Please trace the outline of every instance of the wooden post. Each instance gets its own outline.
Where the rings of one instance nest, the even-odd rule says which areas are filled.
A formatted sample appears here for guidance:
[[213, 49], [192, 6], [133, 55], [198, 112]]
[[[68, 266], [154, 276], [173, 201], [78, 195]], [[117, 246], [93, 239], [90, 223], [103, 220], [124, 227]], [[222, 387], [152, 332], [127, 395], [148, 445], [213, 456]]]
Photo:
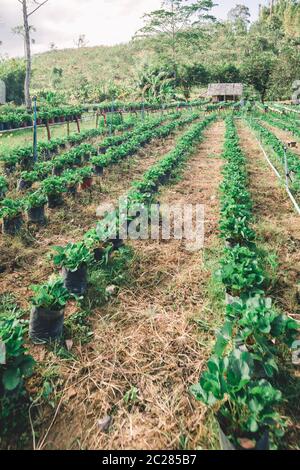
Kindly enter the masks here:
[[68, 119], [67, 124], [67, 134], [69, 138], [70, 135], [70, 123]]
[[76, 120], [78, 133], [80, 133], [80, 122], [78, 117], [76, 117]]

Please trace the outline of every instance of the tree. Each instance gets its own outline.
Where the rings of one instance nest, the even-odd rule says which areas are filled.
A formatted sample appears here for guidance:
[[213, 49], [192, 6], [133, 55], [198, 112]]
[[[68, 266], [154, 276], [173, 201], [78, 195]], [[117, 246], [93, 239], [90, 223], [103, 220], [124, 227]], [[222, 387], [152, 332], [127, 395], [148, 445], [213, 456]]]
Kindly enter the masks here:
[[58, 67], [53, 67], [51, 74], [51, 80], [53, 88], [56, 88], [61, 84], [63, 76], [63, 69]]
[[[29, 18], [50, 0], [39, 1], [35, 0], [18, 0], [22, 7], [23, 17], [23, 25], [24, 45], [25, 51], [26, 69], [26, 73], [24, 87], [25, 103], [27, 108], [30, 110], [32, 105], [31, 101], [30, 92], [30, 88], [32, 68], [31, 49], [31, 42], [30, 33], [32, 29], [29, 23]], [[30, 12], [28, 7], [29, 2], [32, 7]]]
[[272, 74], [270, 81], [270, 88], [268, 91], [268, 96], [272, 99], [277, 99], [278, 96], [284, 99], [291, 99], [293, 92], [293, 83], [299, 79], [300, 75], [300, 56], [299, 51], [294, 44], [285, 44], [282, 49], [282, 53], [280, 55], [277, 59], [273, 69]]
[[176, 85], [172, 68], [168, 65], [165, 64], [153, 65], [146, 64], [138, 73], [137, 82], [137, 86], [140, 91], [141, 96], [145, 99], [150, 102], [155, 102], [166, 101], [175, 95], [175, 87]]
[[211, 66], [210, 71], [211, 81], [221, 83], [236, 83], [240, 82], [241, 78], [240, 70], [233, 64], [227, 63], [220, 63], [222, 64], [218, 64], [215, 66]]
[[209, 81], [209, 73], [203, 65], [199, 63], [193, 64], [185, 64], [179, 67], [177, 77], [177, 81], [179, 86], [182, 90], [183, 94], [186, 99], [190, 99], [190, 93], [193, 86], [207, 85]]
[[214, 5], [212, 0], [163, 0], [162, 3], [161, 8], [143, 16], [145, 26], [137, 32], [136, 37], [147, 36], [164, 36], [171, 47], [173, 64], [176, 65], [177, 44], [180, 38], [186, 35], [189, 29], [193, 28], [202, 24], [204, 20], [212, 20], [216, 19], [212, 15], [208, 14]]

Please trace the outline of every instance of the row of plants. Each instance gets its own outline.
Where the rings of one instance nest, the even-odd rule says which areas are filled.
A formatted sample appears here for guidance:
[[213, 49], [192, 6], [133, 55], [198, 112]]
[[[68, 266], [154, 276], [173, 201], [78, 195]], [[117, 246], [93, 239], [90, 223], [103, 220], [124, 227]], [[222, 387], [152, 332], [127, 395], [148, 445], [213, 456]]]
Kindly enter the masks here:
[[[194, 100], [188, 102], [158, 103], [138, 102], [126, 103], [117, 101], [106, 103], [96, 104], [92, 106], [92, 111], [99, 111], [104, 113], [117, 112], [133, 112], [145, 110], [146, 111], [156, 111], [162, 109], [169, 109], [204, 106], [209, 102], [206, 100]], [[91, 108], [88, 106], [63, 106], [61, 107], [38, 107], [37, 120], [38, 125], [50, 123], [51, 124], [70, 121], [81, 118], [82, 114]], [[4, 130], [18, 129], [23, 127], [32, 126], [33, 120], [33, 115], [23, 108], [10, 109], [5, 112], [0, 113], [0, 132]], [[209, 105], [209, 111], [217, 109], [221, 104]], [[228, 106], [228, 102], [222, 105]]]
[[139, 138], [146, 130], [154, 129], [166, 120], [179, 118], [180, 114], [178, 114], [156, 117], [148, 119], [144, 122], [136, 122], [136, 124], [131, 131], [125, 132], [120, 135], [107, 137], [100, 145], [95, 146], [88, 144], [82, 144], [71, 150], [54, 158], [50, 161], [35, 164], [31, 171], [23, 171], [20, 176], [25, 188], [32, 185], [34, 182], [43, 180], [50, 174], [60, 175], [63, 170], [83, 163], [89, 160], [92, 155], [96, 156], [100, 153], [104, 161], [107, 157], [102, 155], [111, 148], [120, 149], [122, 144], [125, 145], [125, 143], [135, 138]]
[[[86, 140], [113, 132], [120, 132], [132, 128], [136, 122], [136, 118], [131, 117], [126, 119], [121, 125], [119, 120], [114, 120], [112, 128], [107, 129], [102, 126], [96, 129], [92, 129], [85, 131], [62, 138], [57, 138], [47, 142], [42, 142], [38, 143], [37, 151], [38, 151], [39, 160], [47, 160], [62, 150], [68, 147], [72, 147], [78, 145]], [[1, 154], [0, 159], [4, 165], [4, 171], [8, 174], [14, 172], [18, 163], [23, 169], [33, 164], [33, 145], [27, 145], [25, 146], [19, 147], [12, 149], [9, 153]]]
[[248, 188], [248, 175], [246, 167], [246, 159], [240, 148], [238, 137], [233, 117], [226, 119], [226, 139], [224, 149], [224, 157], [226, 163], [223, 169], [223, 181], [221, 185], [221, 208], [220, 231], [226, 246], [217, 277], [226, 289], [226, 302], [225, 323], [218, 333], [212, 356], [208, 362], [206, 371], [201, 375], [199, 383], [190, 388], [194, 397], [212, 408], [218, 420], [220, 431], [220, 441], [223, 449], [248, 449], [265, 450], [275, 447], [277, 442], [284, 435], [285, 421], [281, 415], [281, 407], [284, 401], [283, 393], [277, 386], [283, 349], [291, 346], [299, 332], [299, 326], [295, 321], [280, 313], [267, 296], [269, 279], [264, 267], [263, 257], [256, 244], [256, 235], [253, 229], [253, 217], [251, 197]]
[[[137, 131], [133, 133], [133, 137], [123, 144], [112, 148], [104, 155], [100, 155], [101, 163], [95, 155], [96, 160], [92, 162], [94, 166], [87, 165], [81, 168], [74, 169], [68, 168], [59, 176], [55, 175], [46, 178], [44, 174], [49, 171], [48, 164], [53, 168], [61, 168], [57, 166], [53, 167], [53, 161], [42, 163], [45, 173], [34, 171], [30, 173], [32, 180], [26, 182], [32, 184], [33, 180], [42, 180], [40, 188], [24, 198], [16, 199], [4, 199], [0, 204], [0, 216], [3, 220], [2, 230], [4, 234], [13, 235], [18, 233], [23, 224], [23, 211], [26, 210], [30, 222], [42, 225], [45, 223], [45, 206], [47, 202], [49, 208], [55, 208], [63, 204], [63, 194], [68, 193], [74, 196], [77, 192], [78, 184], [83, 190], [91, 187], [93, 175], [102, 174], [104, 169], [109, 165], [117, 163], [127, 156], [134, 154], [139, 148], [155, 138], [159, 138], [166, 137], [177, 128], [186, 125], [200, 116], [196, 113], [184, 117], [181, 119], [177, 119], [164, 126], [159, 127], [163, 117], [149, 119], [149, 122], [143, 124]], [[63, 155], [63, 166], [70, 165], [78, 165], [90, 158], [90, 155], [98, 152], [95, 148], [88, 144], [84, 144], [78, 148], [68, 153], [68, 159]]]
[[[39, 159], [45, 160], [50, 158], [55, 154], [69, 145], [73, 146], [103, 133], [111, 132], [112, 128], [108, 130], [101, 127], [100, 129], [94, 129], [90, 130], [64, 138], [51, 139], [51, 141], [38, 143], [38, 151]], [[4, 164], [5, 173], [9, 174], [15, 170], [17, 164], [20, 164], [23, 168], [33, 163], [33, 150], [32, 145], [28, 145], [14, 149], [4, 155], [0, 154], [0, 159]], [[112, 123], [114, 127], [119, 126], [120, 130], [130, 128], [134, 122], [134, 118], [130, 117], [126, 119], [126, 122], [121, 124], [118, 122], [119, 118], [118, 116], [114, 116]], [[209, 105], [207, 111], [213, 111], [223, 106], [231, 106], [231, 103], [218, 103]], [[177, 106], [176, 105], [172, 106], [171, 105], [166, 108], [167, 109]], [[192, 102], [189, 104], [193, 104], [196, 102]]]
[[122, 159], [137, 152], [139, 148], [145, 145], [155, 138], [165, 138], [177, 128], [179, 128], [188, 124], [199, 117], [199, 113], [193, 113], [179, 118], [178, 114], [175, 115], [176, 118], [164, 126], [156, 126], [152, 129], [149, 125], [145, 125], [141, 130], [136, 132], [129, 140], [116, 147], [109, 148], [105, 154], [96, 155], [92, 157], [91, 161], [94, 166], [96, 174], [102, 174], [103, 170], [110, 165], [117, 163]]
[[[30, 324], [30, 336], [33, 341], [38, 343], [61, 338], [63, 332], [64, 308], [70, 298], [77, 298], [86, 294], [89, 266], [105, 259], [115, 250], [119, 249], [123, 244], [119, 230], [118, 231], [120, 214], [117, 210], [117, 213], [107, 213], [101, 222], [98, 222], [97, 226], [86, 232], [81, 241], [74, 243], [69, 243], [63, 247], [54, 247], [51, 256], [54, 267], [61, 270], [61, 276], [52, 276], [46, 284], [33, 287], [35, 295], [31, 300], [33, 305]], [[176, 168], [186, 160], [193, 151], [197, 143], [201, 140], [203, 131], [216, 117], [212, 115], [203, 121], [194, 125], [178, 140], [174, 149], [161, 160], [145, 173], [141, 181], [134, 183], [127, 196], [128, 204], [128, 210], [126, 214], [139, 203], [148, 204], [155, 196], [159, 187], [167, 182]], [[134, 218], [126, 215], [123, 222], [128, 226]]]
[[23, 127], [32, 126], [33, 119], [32, 115], [25, 111], [22, 113], [14, 111], [10, 111], [9, 113], [5, 114], [0, 114], [0, 131], [13, 129], [17, 129]]
[[273, 132], [266, 128], [258, 121], [248, 116], [246, 120], [251, 128], [259, 135], [262, 142], [273, 150], [278, 160], [281, 165], [281, 170], [285, 168], [285, 153], [286, 151], [287, 158], [290, 182], [290, 188], [294, 193], [299, 194], [300, 190], [300, 159], [298, 155], [294, 153], [289, 149], [287, 149], [280, 139], [275, 136]]
[[0, 202], [0, 218], [2, 218], [2, 233], [8, 235], [16, 235], [20, 230], [24, 222], [23, 212], [25, 211], [29, 222], [38, 225], [44, 225], [46, 221], [46, 212], [45, 214], [46, 204], [51, 210], [63, 205], [63, 195], [66, 193], [74, 197], [77, 193], [79, 185], [82, 192], [92, 186], [93, 171], [91, 167], [84, 167], [76, 170], [66, 170], [62, 176], [53, 176], [44, 180], [39, 188], [20, 199], [14, 199], [6, 198]]
[[[38, 109], [37, 116], [37, 125], [49, 123], [50, 124], [68, 121], [72, 121], [76, 119], [80, 119], [84, 109], [80, 106], [65, 106], [61, 107], [43, 107]], [[0, 113], [0, 131], [4, 130], [17, 129], [23, 127], [32, 126], [33, 120], [33, 114], [25, 110], [21, 110], [15, 109], [16, 110], [11, 110], [6, 113]]]

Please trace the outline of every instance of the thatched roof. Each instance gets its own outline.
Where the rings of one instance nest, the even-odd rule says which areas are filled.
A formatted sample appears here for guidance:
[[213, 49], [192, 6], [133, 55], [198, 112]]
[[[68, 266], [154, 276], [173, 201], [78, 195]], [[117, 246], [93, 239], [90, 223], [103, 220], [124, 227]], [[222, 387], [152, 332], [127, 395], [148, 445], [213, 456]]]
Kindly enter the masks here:
[[210, 84], [208, 87], [208, 91], [207, 95], [210, 96], [242, 96], [243, 94], [243, 84], [239, 83], [219, 83], [215, 84]]

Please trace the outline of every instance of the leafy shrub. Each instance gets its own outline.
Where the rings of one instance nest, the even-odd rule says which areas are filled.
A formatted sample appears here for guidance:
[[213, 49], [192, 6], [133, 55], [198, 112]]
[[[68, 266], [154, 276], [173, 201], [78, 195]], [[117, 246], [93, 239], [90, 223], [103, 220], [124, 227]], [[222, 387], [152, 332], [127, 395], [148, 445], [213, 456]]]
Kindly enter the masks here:
[[213, 356], [208, 363], [208, 370], [204, 372], [198, 385], [193, 386], [191, 390], [196, 399], [203, 401], [207, 405], [211, 406], [226, 399], [219, 409], [219, 419], [227, 435], [229, 435], [236, 446], [239, 447], [238, 438], [248, 437], [253, 439], [261, 437], [266, 430], [279, 437], [283, 435], [284, 423], [277, 409], [282, 400], [282, 393], [265, 379], [254, 380], [254, 366], [253, 357], [250, 353], [235, 349], [223, 358]]

